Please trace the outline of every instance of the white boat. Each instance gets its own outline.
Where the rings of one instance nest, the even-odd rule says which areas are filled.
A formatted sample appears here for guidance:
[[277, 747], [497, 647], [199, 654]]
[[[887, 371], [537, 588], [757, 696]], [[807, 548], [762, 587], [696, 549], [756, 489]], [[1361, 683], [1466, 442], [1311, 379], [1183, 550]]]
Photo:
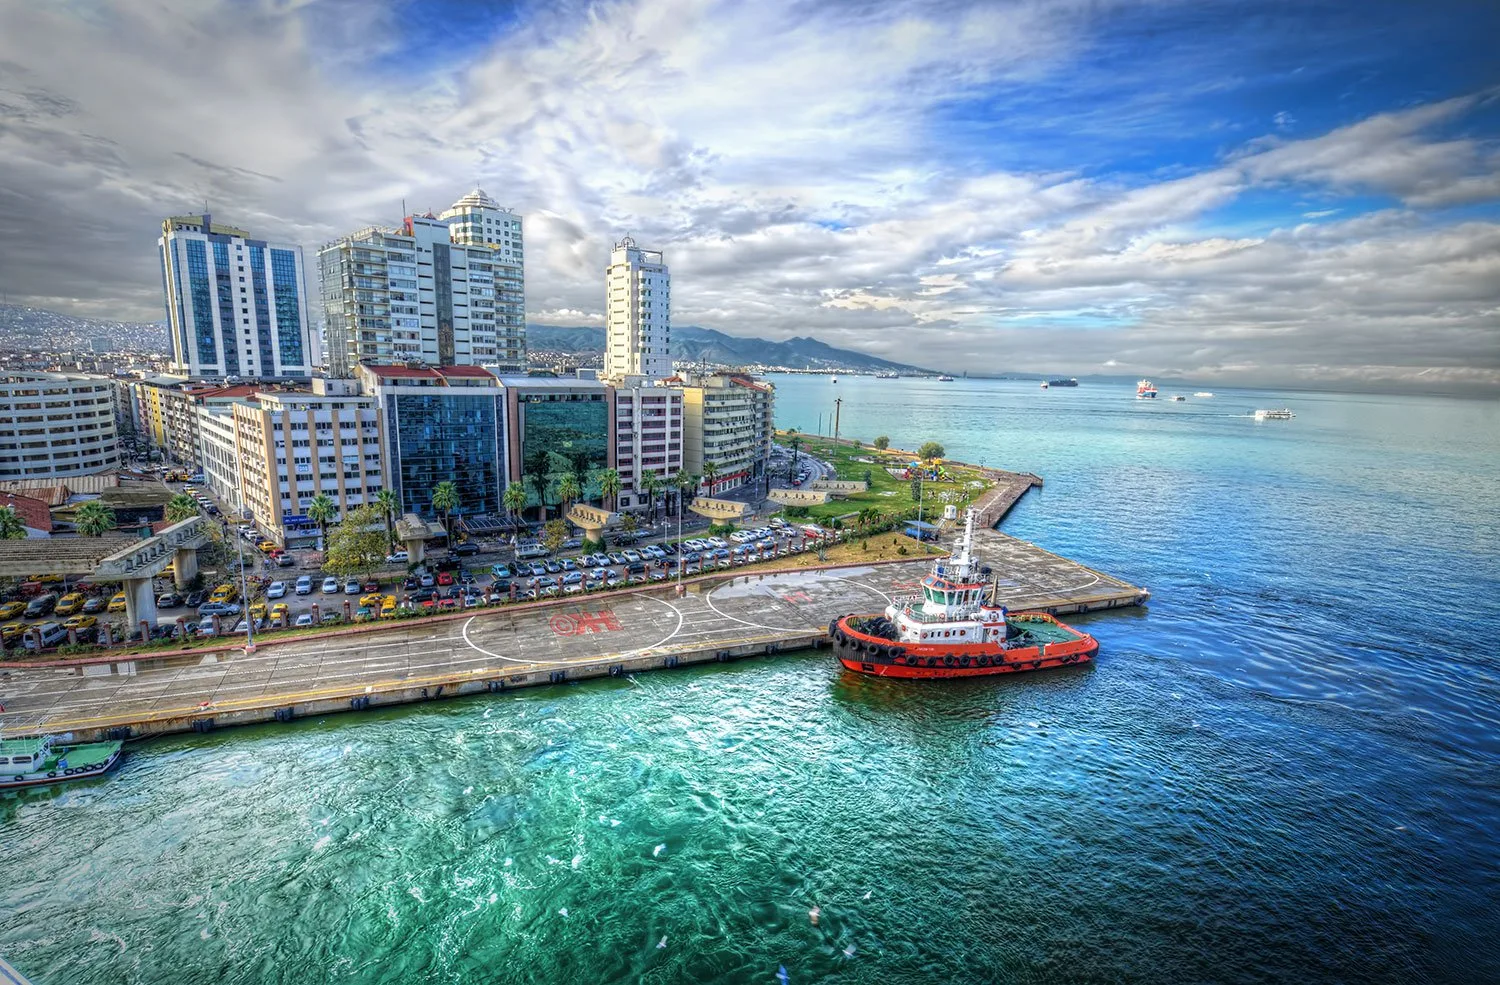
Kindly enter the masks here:
[[942, 382], [953, 382], [954, 378], [948, 375], [940, 375], [937, 379], [937, 381]]
[[47, 735], [0, 740], [0, 789], [41, 785], [102, 775], [114, 766], [122, 754], [122, 742], [115, 740], [102, 742], [64, 744]]
[[839, 381], [838, 380], [837, 376], [833, 376], [829, 379], [831, 383], [836, 383]]
[[1194, 393], [1194, 397], [1199, 398], [1210, 398], [1215, 395], [1211, 392], [1202, 391]]
[[1158, 391], [1152, 382], [1145, 379], [1138, 381], [1136, 396], [1137, 399], [1156, 399], [1158, 395]]
[[1279, 409], [1257, 409], [1254, 413], [1254, 419], [1258, 421], [1267, 420], [1289, 420], [1293, 419], [1295, 415], [1287, 408]]
[[1040, 389], [1049, 389], [1049, 381], [1042, 381], [1040, 385]]

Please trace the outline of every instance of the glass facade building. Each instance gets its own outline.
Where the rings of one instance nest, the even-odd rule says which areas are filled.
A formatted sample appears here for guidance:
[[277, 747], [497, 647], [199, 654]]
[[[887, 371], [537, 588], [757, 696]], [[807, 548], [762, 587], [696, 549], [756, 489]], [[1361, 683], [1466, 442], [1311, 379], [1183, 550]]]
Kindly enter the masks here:
[[405, 511], [429, 518], [439, 515], [432, 507], [432, 492], [439, 482], [452, 480], [458, 488], [459, 506], [453, 515], [502, 513], [501, 497], [507, 472], [504, 435], [504, 398], [496, 388], [435, 388], [429, 393], [395, 393], [385, 399], [391, 469]]
[[595, 391], [583, 392], [560, 390], [521, 391], [517, 397], [518, 426], [522, 475], [526, 485], [529, 507], [559, 505], [557, 488], [563, 476], [570, 473], [577, 476], [583, 488], [585, 500], [597, 500], [600, 494], [595, 473], [609, 466], [610, 408], [602, 386]]

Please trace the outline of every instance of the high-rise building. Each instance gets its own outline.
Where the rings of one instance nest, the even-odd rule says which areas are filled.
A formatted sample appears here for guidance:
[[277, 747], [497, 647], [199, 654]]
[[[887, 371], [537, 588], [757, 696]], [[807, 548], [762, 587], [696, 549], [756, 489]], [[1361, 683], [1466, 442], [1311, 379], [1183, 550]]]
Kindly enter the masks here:
[[613, 422], [609, 388], [597, 381], [573, 378], [500, 377], [506, 400], [509, 480], [523, 483], [528, 495], [527, 508], [541, 507], [541, 513], [555, 517], [562, 507], [561, 491], [565, 476], [572, 475], [579, 484], [584, 502], [598, 502], [601, 496], [598, 479], [599, 471], [616, 466], [611, 441]]
[[167, 218], [163, 222], [159, 248], [167, 319], [173, 348], [172, 372], [191, 377], [297, 378], [310, 376], [318, 360], [309, 330], [302, 247], [253, 239], [247, 231], [215, 223], [208, 213]]
[[641, 250], [628, 235], [614, 247], [606, 274], [606, 347], [603, 378], [611, 381], [638, 375], [653, 380], [670, 376], [673, 370], [670, 349], [670, 276], [660, 251]]
[[400, 498], [402, 511], [433, 520], [439, 515], [432, 505], [433, 491], [443, 481], [453, 481], [459, 497], [455, 517], [478, 514], [499, 515], [507, 475], [505, 399], [496, 378], [484, 368], [468, 366], [425, 367], [361, 365], [356, 371], [362, 391], [374, 400], [383, 422], [387, 484]]
[[101, 377], [73, 374], [12, 372], [0, 378], [0, 479], [38, 479], [87, 475], [117, 468], [120, 463], [117, 435], [108, 379]]
[[526, 365], [524, 297], [524, 261], [520, 215], [499, 207], [477, 188], [438, 217], [430, 214], [407, 216], [398, 228], [367, 227], [327, 245], [318, 252], [329, 374], [350, 377], [359, 364], [419, 362], [429, 365], [486, 365], [503, 372], [524, 372]]
[[642, 378], [628, 378], [613, 387], [615, 436], [615, 467], [622, 482], [617, 508], [624, 509], [646, 507], [648, 496], [643, 486], [646, 473], [654, 473], [665, 487], [668, 478], [682, 469], [684, 460], [683, 413], [683, 391], [679, 388], [647, 384]]
[[355, 507], [372, 503], [384, 484], [381, 417], [373, 399], [358, 393], [350, 381], [314, 379], [310, 391], [261, 391], [254, 402], [237, 404], [232, 408], [236, 446], [235, 453], [243, 506], [255, 519], [260, 529], [283, 546], [307, 546], [316, 542], [319, 530], [308, 514], [310, 504], [320, 493], [333, 499], [340, 517]]
[[774, 430], [774, 387], [765, 381], [738, 374], [714, 374], [684, 380], [684, 470], [703, 477], [707, 464], [712, 463], [717, 473], [711, 481], [704, 479], [703, 486], [711, 496], [763, 479], [769, 461]]

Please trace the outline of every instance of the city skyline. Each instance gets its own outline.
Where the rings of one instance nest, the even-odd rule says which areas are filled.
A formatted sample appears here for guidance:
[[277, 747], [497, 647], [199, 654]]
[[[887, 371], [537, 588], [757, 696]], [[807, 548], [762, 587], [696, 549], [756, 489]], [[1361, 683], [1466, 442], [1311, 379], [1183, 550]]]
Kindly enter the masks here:
[[[1497, 16], [1485, 8], [1328, 5], [1232, 7], [1027, 4], [824, 8], [655, 4], [549, 8], [318, 3], [284, 7], [4, 7], [0, 33], [0, 163], [12, 177], [0, 240], [0, 285], [12, 302], [94, 317], [154, 321], [162, 317], [154, 243], [162, 217], [207, 208], [225, 221], [310, 250], [368, 222], [389, 226], [401, 212], [436, 211], [476, 184], [527, 218], [527, 313], [536, 324], [604, 324], [601, 278], [611, 243], [627, 233], [672, 255], [674, 322], [775, 339], [801, 335], [903, 362], [1086, 374], [1148, 374], [1234, 383], [1494, 392], [1500, 385], [1500, 243], [1496, 76], [1482, 49]], [[443, 58], [411, 57], [439, 45]]]

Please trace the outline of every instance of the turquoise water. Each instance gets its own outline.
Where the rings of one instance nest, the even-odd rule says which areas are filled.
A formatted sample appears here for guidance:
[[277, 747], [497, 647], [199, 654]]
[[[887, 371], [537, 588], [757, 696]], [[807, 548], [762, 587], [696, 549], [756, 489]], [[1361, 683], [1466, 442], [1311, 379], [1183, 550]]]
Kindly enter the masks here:
[[[772, 982], [783, 965], [791, 982], [1456, 982], [1500, 980], [1499, 694], [1493, 640], [1500, 629], [1500, 405], [1435, 399], [1222, 392], [1212, 400], [1141, 405], [1128, 387], [1041, 391], [1030, 383], [779, 377], [778, 422], [811, 430], [840, 394], [844, 434], [888, 434], [899, 447], [936, 437], [954, 456], [1045, 475], [1004, 529], [1152, 589], [1150, 608], [1078, 618], [1102, 643], [1097, 666], [1022, 679], [915, 686], [851, 677], [814, 654], [147, 743], [107, 781], [0, 801], [0, 952], [43, 985], [176, 982]], [[1297, 420], [1255, 424], [1246, 411], [1285, 404]]]

